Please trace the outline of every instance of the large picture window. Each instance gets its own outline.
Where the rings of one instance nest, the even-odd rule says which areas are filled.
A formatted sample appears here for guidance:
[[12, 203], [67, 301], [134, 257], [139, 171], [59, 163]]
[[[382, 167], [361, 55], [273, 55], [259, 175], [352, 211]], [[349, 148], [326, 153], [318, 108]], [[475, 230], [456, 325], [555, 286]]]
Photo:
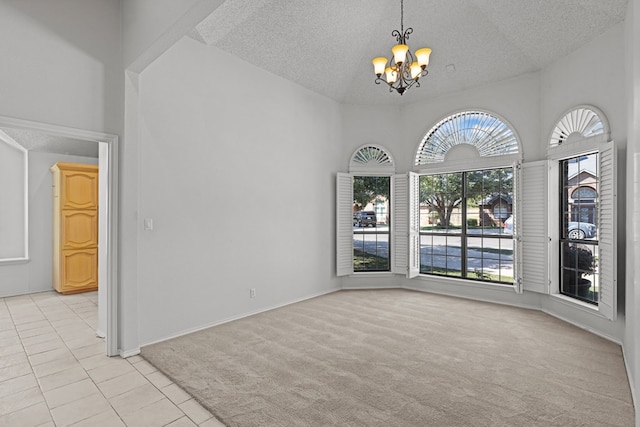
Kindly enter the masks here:
[[513, 283], [514, 275], [514, 248], [512, 232], [512, 216], [514, 190], [513, 179], [513, 167], [431, 175], [422, 175], [419, 182], [420, 194], [420, 272], [426, 274], [450, 276], [499, 283]]

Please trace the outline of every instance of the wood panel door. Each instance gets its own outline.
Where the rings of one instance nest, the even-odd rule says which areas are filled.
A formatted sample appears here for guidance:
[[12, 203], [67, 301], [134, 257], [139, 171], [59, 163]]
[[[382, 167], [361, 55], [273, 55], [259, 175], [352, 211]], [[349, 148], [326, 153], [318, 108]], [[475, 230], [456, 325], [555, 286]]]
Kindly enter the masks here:
[[54, 198], [53, 287], [59, 292], [65, 294], [96, 290], [98, 285], [98, 169], [96, 165], [91, 165], [60, 162], [51, 167], [54, 180], [53, 194]]

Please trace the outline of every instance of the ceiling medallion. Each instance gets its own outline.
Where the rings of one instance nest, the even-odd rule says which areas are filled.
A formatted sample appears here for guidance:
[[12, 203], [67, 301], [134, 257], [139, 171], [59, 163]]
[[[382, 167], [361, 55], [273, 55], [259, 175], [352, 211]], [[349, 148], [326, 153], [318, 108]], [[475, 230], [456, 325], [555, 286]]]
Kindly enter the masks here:
[[391, 33], [396, 39], [397, 43], [392, 49], [393, 56], [389, 60], [385, 57], [377, 57], [372, 60], [374, 67], [374, 71], [377, 77], [374, 82], [377, 84], [384, 83], [388, 85], [390, 93], [394, 90], [403, 95], [405, 91], [415, 85], [420, 87], [419, 78], [428, 74], [427, 67], [429, 63], [429, 57], [431, 53], [431, 48], [422, 48], [417, 50], [414, 55], [410, 50], [406, 42], [413, 31], [411, 27], [404, 30], [403, 19], [403, 0], [401, 0], [401, 31], [395, 30]]

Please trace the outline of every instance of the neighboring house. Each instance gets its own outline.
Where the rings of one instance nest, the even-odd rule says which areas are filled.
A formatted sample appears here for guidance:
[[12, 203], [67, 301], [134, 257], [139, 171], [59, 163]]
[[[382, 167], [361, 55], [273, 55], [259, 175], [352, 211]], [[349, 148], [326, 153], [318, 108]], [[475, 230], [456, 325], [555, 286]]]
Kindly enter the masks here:
[[512, 213], [513, 201], [511, 196], [503, 194], [495, 194], [480, 201], [478, 205], [479, 213], [478, 225], [485, 227], [500, 227], [504, 226], [504, 222]]
[[596, 174], [588, 170], [584, 170], [575, 174], [569, 178], [567, 192], [569, 196], [569, 211], [570, 221], [583, 222], [597, 224], [598, 219], [597, 216], [596, 201], [598, 196], [597, 189], [597, 178]]

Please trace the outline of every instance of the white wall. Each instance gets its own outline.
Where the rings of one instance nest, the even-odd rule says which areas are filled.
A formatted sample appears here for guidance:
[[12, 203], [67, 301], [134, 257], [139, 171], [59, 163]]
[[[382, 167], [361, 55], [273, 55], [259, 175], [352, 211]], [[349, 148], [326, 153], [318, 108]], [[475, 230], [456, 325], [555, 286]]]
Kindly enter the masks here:
[[0, 1], [0, 57], [4, 58], [0, 70], [0, 115], [82, 129], [120, 133], [122, 120], [122, 83], [120, 45], [120, 9], [118, 0], [32, 0], [28, 1]]
[[[555, 124], [568, 109], [581, 104], [591, 104], [601, 109], [608, 119], [611, 129], [611, 136], [617, 147], [619, 159], [618, 168], [618, 196], [618, 260], [625, 260], [627, 233], [624, 226], [626, 215], [626, 198], [622, 196], [626, 193], [626, 166], [627, 122], [625, 80], [625, 31], [624, 24], [619, 24], [579, 49], [557, 61], [544, 69], [542, 73], [541, 131], [543, 143], [548, 143], [549, 135]], [[543, 308], [551, 313], [595, 331], [611, 336], [622, 342], [624, 334], [624, 324], [625, 262], [618, 262], [618, 321], [610, 322], [587, 314], [570, 306], [558, 303], [555, 299], [547, 298], [543, 299]]]
[[542, 138], [547, 142], [551, 131], [556, 123], [567, 110], [574, 106], [582, 104], [591, 104], [601, 109], [608, 119], [611, 127], [612, 138], [620, 148], [626, 145], [627, 126], [625, 75], [625, 28], [622, 22], [572, 53], [563, 57], [543, 70], [541, 81], [541, 122]]
[[52, 290], [52, 247], [53, 213], [52, 174], [49, 168], [58, 161], [93, 164], [97, 164], [97, 158], [92, 158], [30, 151], [29, 156], [28, 166], [29, 192], [29, 261], [25, 263], [0, 265], [0, 297]]
[[221, 4], [224, 0], [127, 0], [122, 3], [123, 35], [125, 42], [123, 46], [123, 55], [125, 68], [138, 73], [142, 71], [168, 48], [185, 35], [201, 21], [210, 14]]
[[640, 271], [636, 266], [640, 257], [640, 78], [640, 0], [630, 0], [626, 20], [626, 81], [628, 130], [627, 161], [627, 180], [628, 184], [626, 195], [628, 202], [627, 208], [626, 233], [628, 237], [626, 259], [627, 263], [626, 280], [626, 327], [624, 339], [624, 349], [632, 392], [635, 398], [636, 410], [636, 426], [640, 427], [640, 275]]
[[[477, 108], [498, 114], [513, 126], [521, 142], [525, 161], [534, 161], [546, 158], [548, 137], [555, 123], [565, 111], [576, 105], [590, 103], [602, 109], [607, 115], [623, 160], [626, 141], [626, 110], [624, 80], [624, 25], [618, 25], [585, 46], [539, 72], [414, 104], [403, 106], [400, 110], [365, 108], [354, 106], [343, 106], [344, 159], [341, 163], [344, 171], [350, 155], [357, 147], [366, 142], [377, 142], [389, 149], [396, 161], [399, 173], [412, 170], [416, 151], [419, 143], [432, 126], [445, 117], [460, 110]], [[541, 309], [593, 331], [621, 342], [624, 334], [624, 314], [614, 323], [566, 305], [556, 303], [554, 299], [533, 293], [516, 294], [513, 290], [487, 285], [468, 285], [455, 281], [422, 277], [402, 282], [405, 287]], [[342, 278], [344, 287], [359, 287], [371, 284], [384, 286], [384, 281], [365, 281], [354, 278]], [[619, 246], [624, 254], [625, 235], [624, 227], [619, 227]], [[621, 203], [619, 218], [624, 221], [624, 203]], [[620, 293], [624, 291], [624, 275], [619, 282]], [[597, 61], [593, 61], [594, 51], [599, 52]], [[386, 280], [395, 286], [396, 280]], [[621, 64], [617, 68], [610, 64]], [[624, 183], [620, 191], [624, 194]], [[624, 270], [624, 263], [619, 267]]]
[[[219, 50], [186, 38], [170, 49], [140, 75], [140, 223], [146, 218], [153, 219], [154, 230], [141, 232], [138, 255], [138, 302], [141, 345], [223, 320], [337, 289], [340, 285], [334, 274], [334, 195], [336, 166], [341, 158], [340, 135], [340, 109], [337, 103], [259, 69]], [[229, 81], [225, 70], [233, 70], [234, 80]], [[250, 298], [249, 288], [256, 288], [256, 298]]]

